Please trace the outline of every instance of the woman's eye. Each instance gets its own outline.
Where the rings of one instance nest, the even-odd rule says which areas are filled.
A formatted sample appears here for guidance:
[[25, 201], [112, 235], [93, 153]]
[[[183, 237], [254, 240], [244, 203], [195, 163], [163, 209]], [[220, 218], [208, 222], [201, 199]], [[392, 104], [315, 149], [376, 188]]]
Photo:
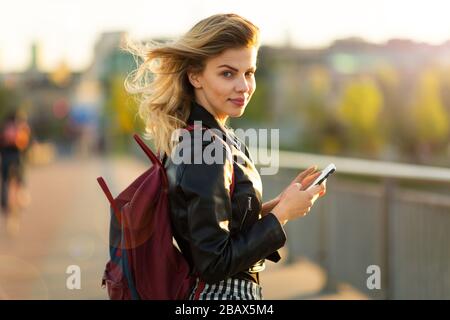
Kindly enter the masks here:
[[254, 72], [253, 71], [249, 71], [248, 73], [247, 71], [247, 76], [253, 76], [254, 74]]
[[232, 73], [228, 71], [224, 72], [223, 71], [222, 75], [227, 78], [230, 78], [232, 75]]

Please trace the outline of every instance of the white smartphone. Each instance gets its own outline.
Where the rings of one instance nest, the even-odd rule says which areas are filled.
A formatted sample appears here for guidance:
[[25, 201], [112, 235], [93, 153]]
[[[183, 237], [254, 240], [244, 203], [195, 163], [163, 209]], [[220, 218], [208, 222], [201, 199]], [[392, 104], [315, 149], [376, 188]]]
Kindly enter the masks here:
[[336, 166], [332, 163], [326, 167], [316, 179], [306, 190], [308, 190], [312, 188], [312, 187], [316, 185], [320, 185], [324, 180], [328, 178], [329, 175], [333, 174], [336, 170]]

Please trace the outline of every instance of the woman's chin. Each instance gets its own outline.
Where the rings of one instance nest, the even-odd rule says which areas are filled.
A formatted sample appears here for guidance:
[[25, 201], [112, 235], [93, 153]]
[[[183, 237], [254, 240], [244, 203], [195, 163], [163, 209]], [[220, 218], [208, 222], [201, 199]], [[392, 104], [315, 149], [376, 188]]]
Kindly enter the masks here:
[[237, 110], [233, 110], [233, 111], [229, 113], [229, 117], [233, 118], [237, 118], [242, 116], [244, 114], [245, 108], [244, 108]]

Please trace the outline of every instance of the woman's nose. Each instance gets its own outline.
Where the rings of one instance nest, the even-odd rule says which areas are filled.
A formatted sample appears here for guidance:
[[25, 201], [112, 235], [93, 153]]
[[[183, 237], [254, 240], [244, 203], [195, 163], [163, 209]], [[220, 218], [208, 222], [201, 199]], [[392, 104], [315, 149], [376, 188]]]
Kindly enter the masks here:
[[246, 92], [250, 90], [250, 86], [246, 78], [244, 77], [238, 79], [236, 85], [236, 91], [241, 92]]

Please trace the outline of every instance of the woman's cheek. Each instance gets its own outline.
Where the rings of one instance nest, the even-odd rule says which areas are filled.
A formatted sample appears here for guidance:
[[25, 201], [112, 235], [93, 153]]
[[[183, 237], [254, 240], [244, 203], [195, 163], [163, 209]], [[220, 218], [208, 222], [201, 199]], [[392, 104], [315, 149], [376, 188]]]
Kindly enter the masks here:
[[249, 88], [249, 94], [248, 92], [249, 96], [248, 99], [249, 101], [252, 96], [254, 92], [256, 87], [254, 86]]
[[217, 91], [224, 95], [228, 96], [233, 87], [231, 83], [231, 81], [227, 81], [226, 79], [220, 79], [217, 83]]
[[254, 78], [253, 78], [252, 82], [250, 84], [250, 94], [251, 94], [255, 91], [256, 87], [256, 82]]

